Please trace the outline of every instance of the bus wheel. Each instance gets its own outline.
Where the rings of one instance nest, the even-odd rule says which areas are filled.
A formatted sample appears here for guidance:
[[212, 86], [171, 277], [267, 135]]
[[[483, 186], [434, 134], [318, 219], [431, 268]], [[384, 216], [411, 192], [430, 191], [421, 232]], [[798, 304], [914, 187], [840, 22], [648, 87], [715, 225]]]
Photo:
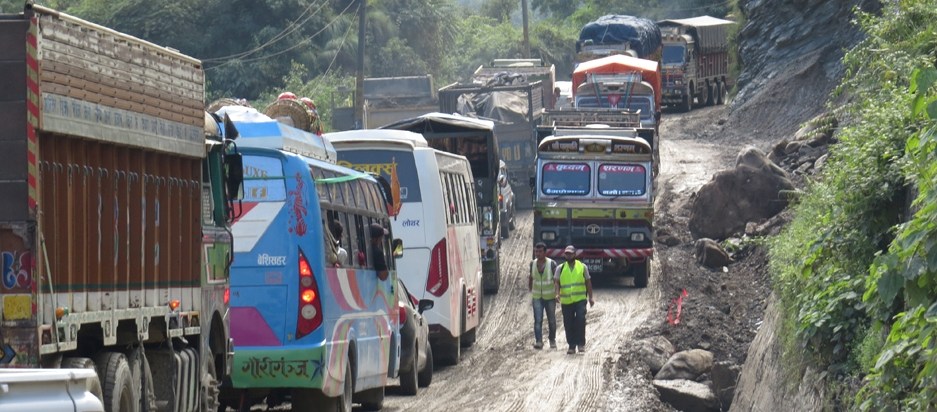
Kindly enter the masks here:
[[106, 412], [135, 412], [139, 410], [139, 396], [135, 396], [130, 367], [124, 354], [117, 352], [102, 352], [95, 358], [98, 369], [98, 374], [103, 387], [104, 403]]
[[646, 260], [642, 263], [632, 267], [632, 271], [634, 282], [635, 287], [640, 288], [646, 288], [648, 284], [648, 280], [650, 272], [650, 260]]
[[378, 411], [382, 409], [385, 396], [385, 388], [383, 385], [376, 388], [362, 391], [358, 393], [357, 400], [361, 405], [361, 409], [367, 411]]

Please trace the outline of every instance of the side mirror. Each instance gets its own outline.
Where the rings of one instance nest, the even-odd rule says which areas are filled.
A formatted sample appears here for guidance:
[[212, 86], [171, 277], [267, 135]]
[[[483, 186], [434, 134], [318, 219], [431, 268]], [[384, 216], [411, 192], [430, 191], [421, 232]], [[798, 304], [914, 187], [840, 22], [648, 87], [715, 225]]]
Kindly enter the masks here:
[[230, 153], [225, 155], [224, 159], [227, 177], [226, 181], [227, 185], [227, 198], [230, 200], [239, 198], [240, 191], [243, 181], [243, 161], [241, 153]]
[[529, 185], [531, 189], [535, 189], [536, 187], [536, 177], [530, 177], [529, 181]]
[[397, 238], [392, 241], [392, 253], [394, 258], [399, 258], [403, 256], [403, 250], [404, 248], [402, 239]]
[[418, 312], [421, 314], [426, 310], [432, 309], [434, 306], [434, 301], [432, 300], [426, 299], [422, 299], [419, 301], [418, 308]]

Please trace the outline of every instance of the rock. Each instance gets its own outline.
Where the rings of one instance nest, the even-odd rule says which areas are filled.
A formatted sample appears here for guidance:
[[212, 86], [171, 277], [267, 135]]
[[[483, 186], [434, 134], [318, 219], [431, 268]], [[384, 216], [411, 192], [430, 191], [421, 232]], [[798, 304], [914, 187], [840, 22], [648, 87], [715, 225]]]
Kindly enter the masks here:
[[784, 153], [787, 155], [790, 155], [799, 151], [802, 146], [803, 148], [804, 144], [804, 143], [798, 141], [794, 141], [787, 144], [784, 149]]
[[657, 241], [658, 242], [667, 246], [671, 247], [676, 246], [682, 243], [681, 240], [673, 236], [667, 235], [662, 236], [658, 236]]
[[818, 158], [814, 164], [814, 169], [818, 172], [820, 172], [823, 168], [828, 158], [828, 154], [825, 154]]
[[723, 361], [714, 363], [711, 374], [712, 380], [712, 388], [720, 403], [722, 410], [728, 410], [732, 402], [739, 375], [742, 367], [730, 361]]
[[655, 376], [655, 380], [669, 380], [680, 379], [695, 380], [701, 375], [710, 371], [713, 365], [713, 353], [702, 349], [693, 349], [676, 353], [672, 356]]
[[650, 370], [652, 374], [657, 374], [666, 362], [671, 358], [675, 351], [675, 349], [671, 342], [662, 336], [656, 336], [642, 340], [637, 343], [638, 347], [638, 353]]
[[697, 263], [711, 269], [717, 269], [732, 263], [732, 260], [729, 256], [718, 243], [711, 239], [705, 238], [696, 240], [696, 255]]
[[720, 410], [718, 400], [715, 394], [710, 387], [704, 384], [688, 380], [655, 380], [651, 382], [660, 394], [660, 399], [674, 407], [675, 409], [686, 412], [715, 412]]
[[740, 152], [735, 169], [717, 173], [712, 180], [701, 187], [692, 201], [690, 218], [688, 225], [694, 238], [702, 238], [723, 239], [744, 229], [746, 222], [772, 217], [785, 208], [788, 202], [778, 194], [783, 190], [793, 190], [794, 186], [786, 172], [768, 159], [763, 153], [750, 147]]

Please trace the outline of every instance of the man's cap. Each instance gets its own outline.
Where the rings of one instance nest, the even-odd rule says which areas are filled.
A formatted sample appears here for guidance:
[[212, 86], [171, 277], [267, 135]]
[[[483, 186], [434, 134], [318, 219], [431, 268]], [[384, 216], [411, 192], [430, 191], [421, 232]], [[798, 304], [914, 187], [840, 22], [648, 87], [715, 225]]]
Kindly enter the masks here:
[[377, 223], [372, 223], [370, 226], [370, 234], [372, 238], [382, 236], [388, 235], [388, 231], [381, 225]]
[[573, 245], [569, 245], [565, 248], [564, 253], [571, 253], [575, 254], [576, 253], [576, 249]]

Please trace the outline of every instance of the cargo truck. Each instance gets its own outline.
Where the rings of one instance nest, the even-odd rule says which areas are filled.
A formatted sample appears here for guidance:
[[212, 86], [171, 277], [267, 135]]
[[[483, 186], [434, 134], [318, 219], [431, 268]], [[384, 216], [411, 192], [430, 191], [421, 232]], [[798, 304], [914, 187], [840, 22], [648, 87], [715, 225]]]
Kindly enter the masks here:
[[683, 111], [691, 111], [694, 104], [706, 106], [725, 104], [731, 84], [729, 73], [728, 31], [736, 22], [706, 16], [692, 18], [663, 20], [658, 22], [662, 35], [663, 42], [662, 63], [663, 87], [663, 104], [674, 105]]
[[[535, 136], [535, 128], [540, 122], [543, 111], [541, 94], [543, 89], [540, 81], [528, 82], [522, 79], [519, 84], [489, 85], [454, 83], [441, 88], [438, 93], [439, 97], [440, 113], [455, 113], [494, 121], [494, 133], [497, 137], [500, 159], [505, 162], [508, 173], [508, 180], [514, 191], [516, 208], [531, 209], [533, 192], [530, 186], [531, 178], [535, 175], [534, 160], [536, 155]], [[501, 228], [502, 232], [511, 229], [505, 221]]]
[[495, 59], [488, 65], [482, 65], [477, 68], [472, 76], [473, 83], [487, 84], [494, 78], [503, 73], [516, 73], [522, 75], [526, 82], [530, 83], [539, 81], [541, 85], [542, 107], [549, 109], [555, 108], [556, 103], [553, 91], [556, 83], [555, 67], [553, 64], [547, 65], [540, 59]]
[[229, 140], [222, 139], [217, 120], [204, 113], [204, 72], [200, 61], [177, 52], [29, 2], [22, 13], [0, 15], [0, 118], [0, 234], [2, 318], [0, 322], [0, 368], [82, 368], [96, 371], [100, 385], [95, 391], [108, 412], [147, 410], [172, 411], [217, 410], [218, 386], [228, 373], [231, 348], [227, 316], [229, 267], [232, 247], [230, 200], [240, 187], [240, 159]]
[[613, 55], [621, 54], [644, 59], [659, 61], [661, 54], [661, 32], [657, 25], [654, 21], [644, 18], [626, 15], [605, 15], [583, 26], [580, 32], [576, 47], [575, 64]]

